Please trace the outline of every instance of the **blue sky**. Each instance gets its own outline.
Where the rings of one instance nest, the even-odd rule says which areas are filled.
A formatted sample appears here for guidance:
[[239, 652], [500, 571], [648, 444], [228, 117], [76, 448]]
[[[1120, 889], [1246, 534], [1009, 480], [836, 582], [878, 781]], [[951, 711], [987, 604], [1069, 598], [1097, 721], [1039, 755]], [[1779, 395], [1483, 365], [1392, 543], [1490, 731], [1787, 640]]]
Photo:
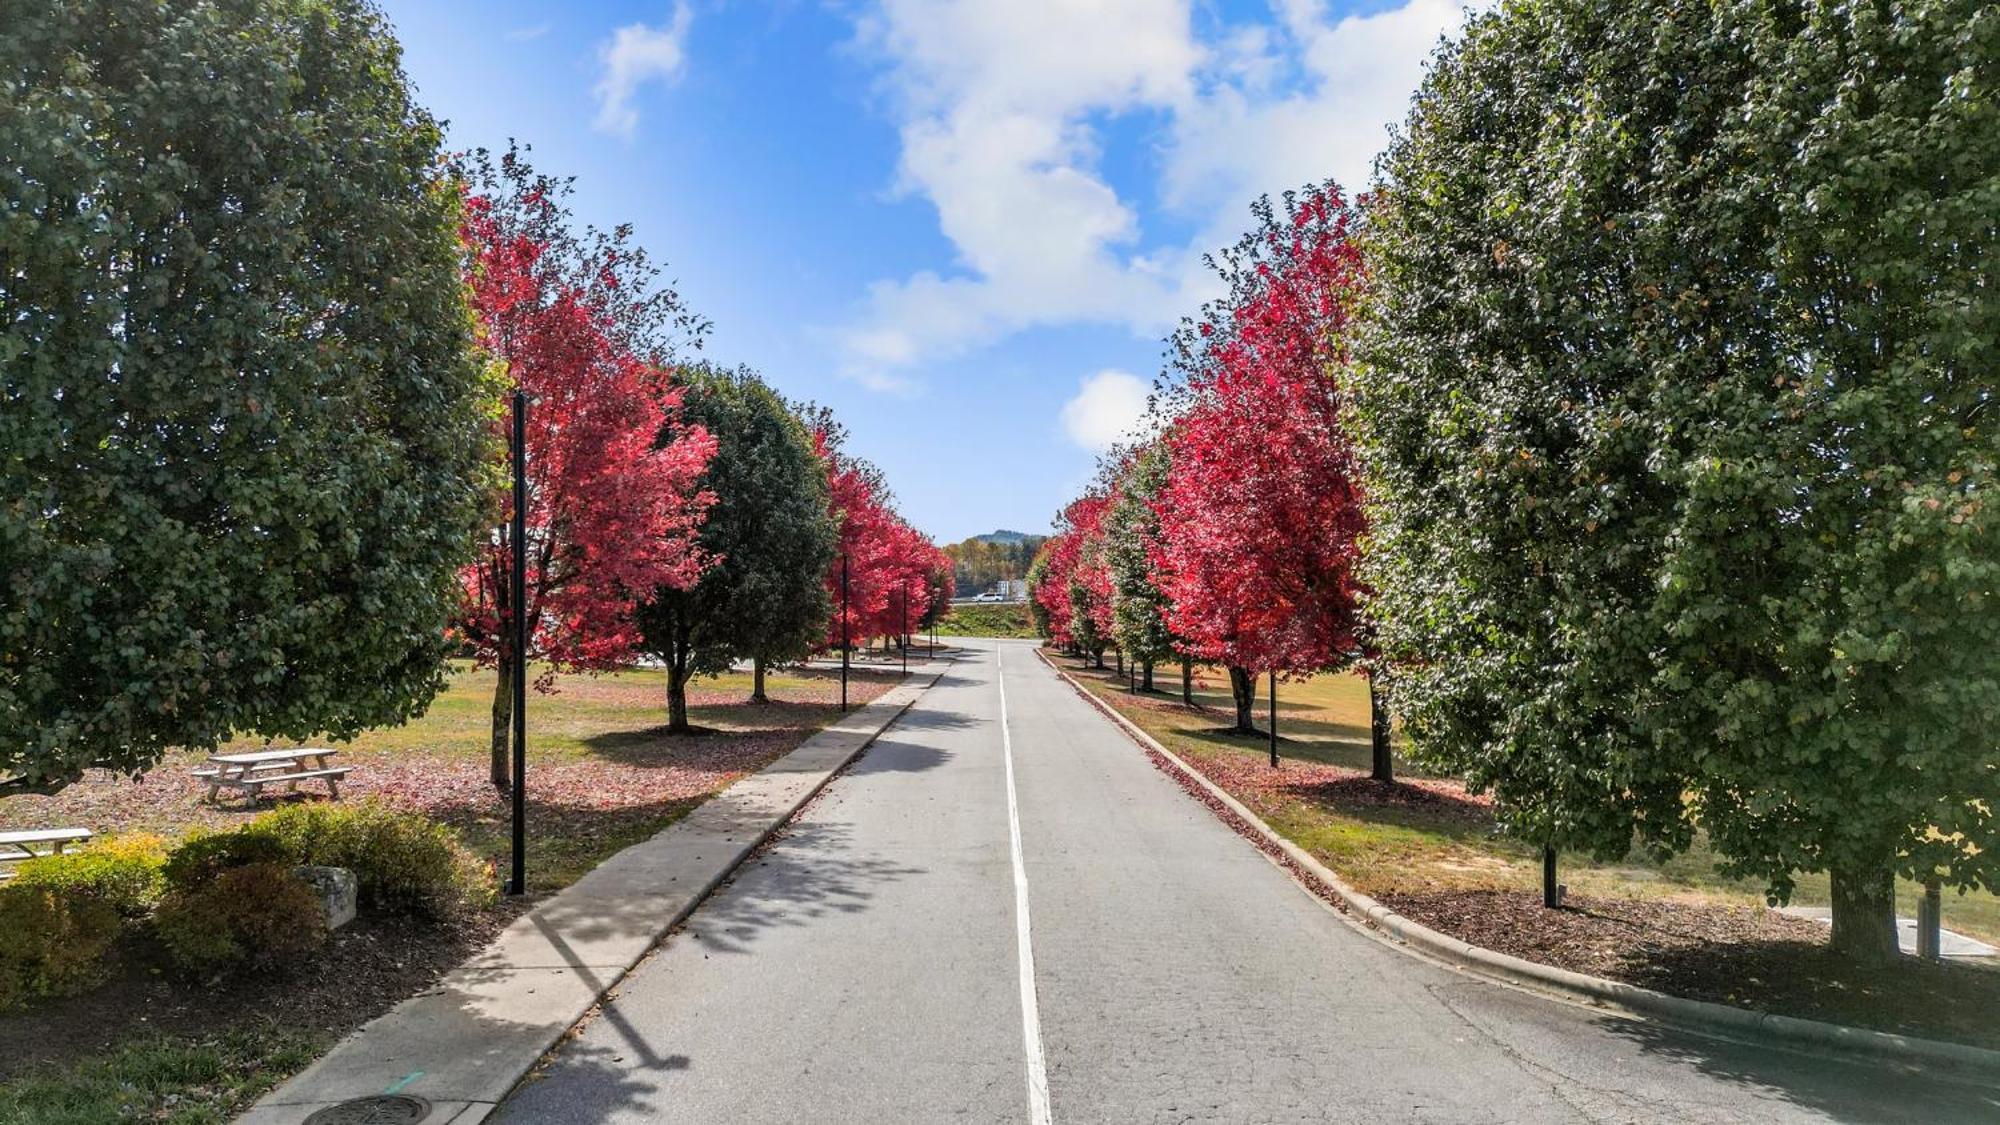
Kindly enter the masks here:
[[1438, 38], [1460, 23], [1459, 1], [1209, 3], [1192, 0], [722, 1], [708, 0], [542, 4], [510, 0], [384, 0], [421, 101], [447, 123], [454, 148], [529, 143], [542, 170], [575, 176], [578, 217], [604, 227], [626, 221], [715, 329], [704, 351], [713, 360], [753, 365], [785, 394], [830, 404], [853, 431], [853, 450], [884, 468], [906, 517], [943, 543], [999, 527], [1037, 532], [1091, 474], [1095, 450], [1133, 423], [1173, 322], [1213, 293], [1199, 256], [1235, 239], [1253, 197], [1328, 176], [1359, 188]]

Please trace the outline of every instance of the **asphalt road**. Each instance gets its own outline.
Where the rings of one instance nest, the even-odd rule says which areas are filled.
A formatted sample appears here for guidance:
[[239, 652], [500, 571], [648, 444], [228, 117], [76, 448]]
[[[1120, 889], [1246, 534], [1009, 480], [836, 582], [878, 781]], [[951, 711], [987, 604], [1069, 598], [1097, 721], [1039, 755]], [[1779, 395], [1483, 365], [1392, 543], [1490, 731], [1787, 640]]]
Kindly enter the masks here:
[[1024, 643], [973, 641], [985, 650], [964, 659], [789, 827], [784, 837], [705, 904], [492, 1119], [506, 1123], [1040, 1122], [1913, 1122], [2000, 1122], [2000, 1092], [1843, 1059], [1742, 1044], [1588, 1010], [1479, 980], [1388, 948], [1337, 917], [1156, 770], [1128, 739], [1045, 668]]

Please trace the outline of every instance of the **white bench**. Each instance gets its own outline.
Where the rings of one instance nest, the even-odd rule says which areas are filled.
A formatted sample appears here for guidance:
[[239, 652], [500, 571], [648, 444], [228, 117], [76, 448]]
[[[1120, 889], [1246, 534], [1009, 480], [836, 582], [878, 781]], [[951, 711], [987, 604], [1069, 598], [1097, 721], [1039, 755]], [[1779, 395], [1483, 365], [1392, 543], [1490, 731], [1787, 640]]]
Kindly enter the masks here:
[[[14, 864], [29, 859], [61, 853], [67, 844], [87, 841], [94, 835], [91, 830], [80, 828], [33, 830], [0, 832], [0, 865], [0, 880], [12, 878], [15, 873]], [[47, 851], [35, 851], [37, 845], [48, 845]]]
[[194, 774], [208, 782], [206, 800], [214, 803], [223, 787], [235, 789], [252, 801], [260, 800], [264, 786], [285, 782], [288, 792], [295, 792], [299, 781], [324, 780], [333, 799], [339, 798], [338, 783], [352, 768], [330, 766], [327, 760], [338, 751], [322, 747], [299, 748], [211, 755], [206, 768], [195, 769]]

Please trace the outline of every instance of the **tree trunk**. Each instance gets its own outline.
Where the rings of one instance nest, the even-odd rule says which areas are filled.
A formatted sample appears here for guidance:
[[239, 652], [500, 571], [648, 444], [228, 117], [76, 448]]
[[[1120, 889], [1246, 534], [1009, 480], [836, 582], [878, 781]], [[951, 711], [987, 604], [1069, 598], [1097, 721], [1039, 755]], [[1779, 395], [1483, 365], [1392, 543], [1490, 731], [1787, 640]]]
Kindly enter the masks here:
[[1376, 678], [1371, 674], [1368, 680], [1371, 726], [1372, 776], [1375, 780], [1389, 782], [1394, 780], [1392, 757], [1391, 719], [1383, 706]]
[[669, 660], [668, 677], [668, 701], [669, 717], [668, 732], [674, 734], [686, 734], [692, 731], [688, 718], [686, 687], [688, 678], [687, 660]]
[[750, 702], [757, 704], [764, 704], [770, 702], [766, 693], [766, 663], [762, 657], [753, 657], [753, 686]]
[[1181, 692], [1184, 705], [1191, 707], [1196, 703], [1192, 693], [1192, 658], [1184, 655], [1181, 660]]
[[1235, 706], [1236, 716], [1235, 732], [1245, 734], [1258, 733], [1254, 725], [1253, 714], [1256, 698], [1257, 681], [1254, 673], [1247, 669], [1233, 666], [1228, 668]]
[[1148, 660], [1141, 663], [1141, 684], [1140, 691], [1145, 692], [1152, 692], [1154, 688], [1154, 661]]
[[1100, 647], [1092, 651], [1092, 660], [1094, 668], [1098, 670], [1103, 670], [1105, 666], [1103, 649]]
[[1116, 674], [1122, 677], [1125, 675], [1125, 664], [1122, 649], [1114, 650], [1116, 663]]
[[1893, 875], [1886, 866], [1882, 869], [1860, 871], [1835, 869], [1831, 874], [1832, 924], [1832, 946], [1836, 951], [1858, 960], [1876, 962], [1892, 960], [1899, 954], [1895, 908]]
[[510, 741], [512, 713], [512, 670], [506, 661], [497, 666], [496, 685], [492, 707], [490, 757], [490, 781], [495, 788], [504, 792], [511, 787]]

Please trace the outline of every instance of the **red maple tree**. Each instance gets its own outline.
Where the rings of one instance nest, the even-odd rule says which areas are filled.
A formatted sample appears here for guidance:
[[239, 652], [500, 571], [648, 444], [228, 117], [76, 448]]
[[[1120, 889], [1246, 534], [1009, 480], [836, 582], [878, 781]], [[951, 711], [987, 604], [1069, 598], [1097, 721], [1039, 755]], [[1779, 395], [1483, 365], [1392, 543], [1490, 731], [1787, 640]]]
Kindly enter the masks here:
[[1101, 543], [1104, 517], [1110, 503], [1109, 495], [1094, 491], [1068, 503], [1056, 519], [1055, 532], [1042, 548], [1045, 559], [1033, 596], [1047, 616], [1051, 639], [1063, 647], [1075, 649], [1102, 667], [1102, 654], [1111, 636], [1111, 587]]
[[[581, 239], [572, 234], [560, 199], [564, 185], [534, 172], [514, 151], [493, 167], [482, 159], [465, 167], [468, 189], [461, 232], [468, 259], [467, 279], [481, 343], [531, 401], [527, 424], [526, 590], [529, 660], [544, 662], [537, 689], [550, 691], [555, 672], [609, 669], [629, 660], [638, 638], [632, 617], [637, 602], [659, 586], [691, 587], [709, 563], [696, 548], [695, 534], [713, 497], [696, 485], [716, 446], [700, 427], [673, 426], [671, 442], [656, 440], [680, 409], [680, 393], [663, 364], [671, 326], [699, 333], [706, 326], [684, 312], [672, 291], [655, 289], [643, 253], [627, 246], [627, 230]], [[464, 569], [458, 628], [482, 665], [499, 669], [492, 715], [492, 780], [506, 786], [513, 678], [522, 670], [509, 630], [512, 496], [504, 489], [496, 499], [498, 528], [477, 561]]]
[[897, 637], [901, 644], [920, 621], [949, 601], [952, 590], [951, 564], [940, 548], [896, 513], [882, 474], [873, 464], [843, 452], [844, 431], [821, 409], [812, 417], [816, 447], [827, 468], [831, 509], [839, 526], [838, 549], [825, 581], [836, 610], [828, 630], [828, 648], [847, 643], [858, 647], [877, 637]]
[[1155, 505], [1161, 521], [1152, 567], [1168, 600], [1168, 625], [1194, 656], [1227, 665], [1235, 688], [1238, 730], [1249, 731], [1258, 672], [1303, 675], [1349, 664], [1362, 653], [1364, 632], [1356, 567], [1365, 520], [1357, 466], [1342, 429], [1338, 370], [1348, 361], [1344, 332], [1364, 279], [1361, 255], [1348, 238], [1352, 214], [1336, 187], [1330, 184], [1287, 198], [1282, 214], [1267, 201], [1258, 208], [1259, 226], [1222, 260], [1230, 292], [1176, 339], [1185, 379], [1171, 431], [1171, 473]]

